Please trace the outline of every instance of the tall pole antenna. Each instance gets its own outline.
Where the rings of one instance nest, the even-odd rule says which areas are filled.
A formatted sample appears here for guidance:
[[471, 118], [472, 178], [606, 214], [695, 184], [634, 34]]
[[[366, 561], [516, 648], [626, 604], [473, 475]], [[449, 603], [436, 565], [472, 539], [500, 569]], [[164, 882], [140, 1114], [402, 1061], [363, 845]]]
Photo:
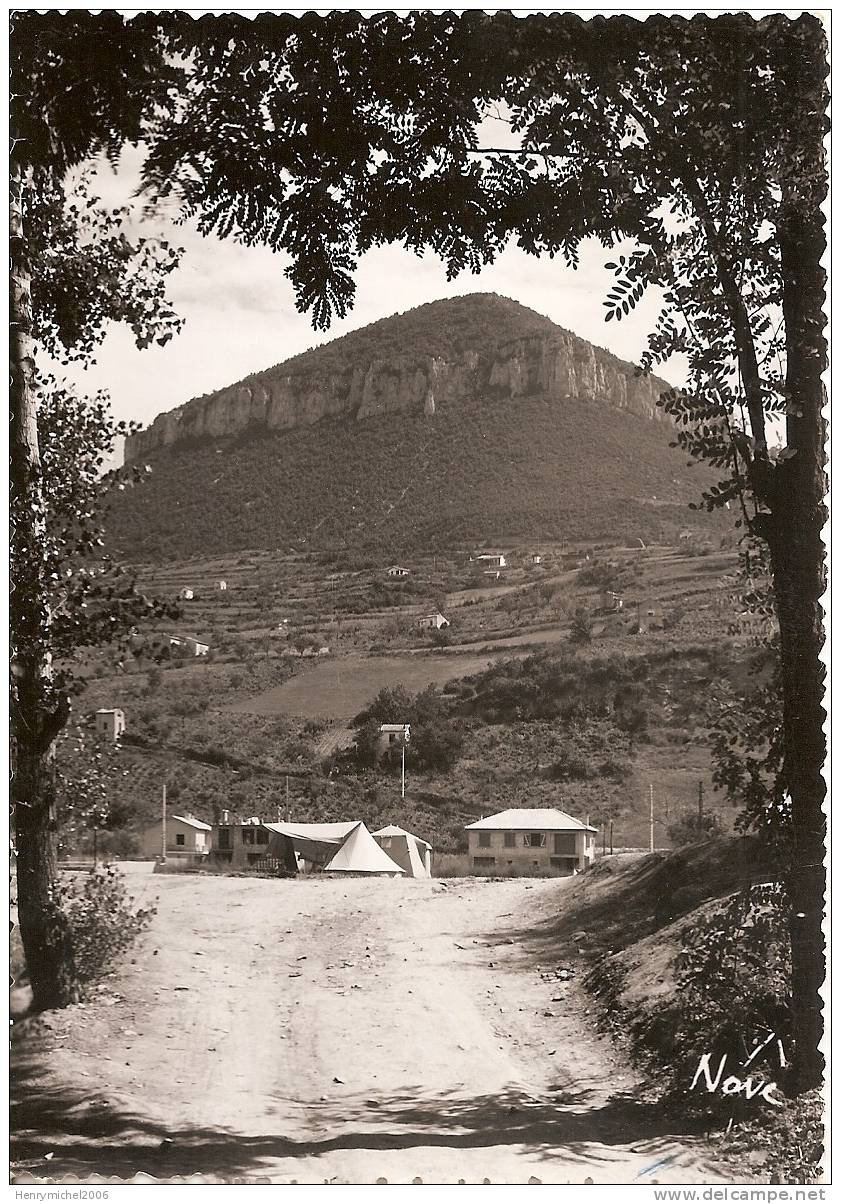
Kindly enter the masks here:
[[166, 862], [166, 783], [164, 782], [162, 786], [161, 817], [161, 861]]

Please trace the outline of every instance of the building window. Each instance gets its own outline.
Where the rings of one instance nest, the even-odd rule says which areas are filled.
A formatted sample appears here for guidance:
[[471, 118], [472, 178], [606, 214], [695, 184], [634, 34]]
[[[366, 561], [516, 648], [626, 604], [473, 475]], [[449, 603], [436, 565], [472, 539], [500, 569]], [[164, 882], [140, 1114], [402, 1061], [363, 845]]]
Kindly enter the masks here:
[[506, 832], [504, 835], [504, 848], [514, 848], [516, 844], [516, 837], [514, 832]]
[[218, 845], [220, 850], [229, 850], [231, 846], [230, 837], [230, 830], [226, 828], [222, 829], [219, 829], [218, 836]]
[[489, 868], [495, 866], [495, 858], [492, 856], [475, 856], [473, 859], [473, 864], [475, 868]]
[[555, 854], [562, 854], [574, 856], [576, 851], [575, 846], [575, 833], [556, 833], [554, 836], [554, 846], [553, 850]]
[[269, 832], [261, 828], [257, 830], [256, 837], [256, 843], [260, 845], [267, 845], [269, 840]]
[[478, 846], [481, 848], [487, 848], [491, 847], [491, 834], [488, 832], [479, 832]]
[[255, 833], [253, 828], [242, 828], [242, 843], [245, 845], [253, 845], [255, 842]]
[[546, 833], [536, 832], [525, 834], [524, 842], [526, 847], [533, 848], [544, 848], [546, 845]]
[[176, 834], [175, 842], [177, 846], [185, 846], [185, 834]]

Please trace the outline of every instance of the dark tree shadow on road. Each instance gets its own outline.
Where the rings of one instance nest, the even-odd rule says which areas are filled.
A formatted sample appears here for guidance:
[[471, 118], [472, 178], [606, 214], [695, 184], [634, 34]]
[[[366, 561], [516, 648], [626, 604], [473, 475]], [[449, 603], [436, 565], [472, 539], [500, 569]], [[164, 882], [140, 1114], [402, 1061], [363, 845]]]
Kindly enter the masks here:
[[[671, 1135], [663, 1117], [635, 1100], [619, 1096], [598, 1107], [587, 1107], [586, 1093], [569, 1092], [565, 1087], [541, 1099], [516, 1090], [474, 1098], [445, 1094], [421, 1101], [409, 1094], [375, 1099], [346, 1094], [311, 1104], [320, 1131], [330, 1136], [304, 1139], [284, 1135], [284, 1117], [289, 1128], [298, 1130], [302, 1100], [275, 1097], [278, 1131], [251, 1135], [219, 1129], [183, 1126], [173, 1129], [105, 1099], [94, 1084], [88, 1093], [77, 1084], [58, 1084], [50, 1071], [47, 1044], [36, 1039], [22, 1042], [14, 1053], [11, 1092], [11, 1154], [14, 1180], [101, 1177], [130, 1178], [140, 1173], [162, 1179], [200, 1175], [216, 1181], [271, 1180], [274, 1162], [281, 1159], [311, 1158], [337, 1150], [410, 1150], [416, 1147], [448, 1147], [466, 1151], [506, 1145], [581, 1166], [581, 1174], [598, 1180], [597, 1166], [608, 1168], [623, 1146], [632, 1146], [651, 1156], [652, 1164], [666, 1153]], [[284, 1182], [294, 1178], [294, 1170], [282, 1169]]]

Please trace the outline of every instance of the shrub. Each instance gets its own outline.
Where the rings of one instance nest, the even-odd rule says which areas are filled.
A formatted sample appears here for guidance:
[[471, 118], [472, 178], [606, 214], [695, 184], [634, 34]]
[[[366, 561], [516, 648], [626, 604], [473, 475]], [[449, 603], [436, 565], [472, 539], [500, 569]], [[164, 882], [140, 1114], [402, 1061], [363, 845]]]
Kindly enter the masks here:
[[[733, 1063], [740, 1064], [771, 1034], [774, 1039], [766, 1043], [751, 1063], [755, 1075], [765, 1070], [769, 1078], [778, 1078], [781, 1067], [778, 1040], [786, 1050], [791, 1047], [790, 966], [786, 905], [781, 887], [763, 884], [744, 891], [698, 922], [683, 936], [683, 948], [678, 961], [679, 1010], [674, 1029], [676, 1065], [689, 1066], [703, 1053], [711, 1053], [714, 1065], [725, 1053]], [[682, 1068], [681, 1081], [687, 1076]]]
[[570, 628], [569, 639], [572, 644], [580, 645], [588, 644], [592, 641], [593, 623], [588, 611], [580, 606], [575, 612]]
[[590, 777], [590, 765], [588, 757], [583, 754], [570, 753], [565, 750], [557, 760], [550, 766], [549, 775], [554, 780], [578, 779], [585, 780]]
[[84, 876], [60, 883], [56, 893], [57, 901], [68, 922], [74, 961], [75, 975], [79, 984], [83, 985], [97, 978], [125, 952], [148, 925], [156, 911], [155, 907], [132, 909], [133, 899], [127, 896], [123, 877], [114, 866], [106, 866]]
[[304, 736], [309, 736], [313, 737], [320, 736], [326, 729], [328, 725], [326, 720], [322, 719], [308, 719], [304, 724], [302, 730]]
[[668, 836], [674, 846], [679, 847], [696, 843], [709, 839], [720, 834], [722, 829], [722, 822], [715, 813], [707, 813], [701, 816], [694, 812], [686, 812], [667, 827]]

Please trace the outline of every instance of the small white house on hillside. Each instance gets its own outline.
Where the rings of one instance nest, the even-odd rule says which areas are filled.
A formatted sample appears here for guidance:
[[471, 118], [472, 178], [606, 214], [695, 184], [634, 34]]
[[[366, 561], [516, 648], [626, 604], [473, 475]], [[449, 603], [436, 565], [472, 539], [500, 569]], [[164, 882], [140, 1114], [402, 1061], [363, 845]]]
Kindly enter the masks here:
[[209, 650], [209, 645], [192, 637], [182, 637], [170, 636], [168, 638], [170, 647], [173, 648], [181, 649], [194, 656], [203, 656], [208, 654]]
[[387, 569], [387, 576], [393, 578], [407, 578], [410, 574], [410, 569], [400, 566], [393, 566]]
[[404, 744], [408, 744], [410, 740], [410, 725], [399, 723], [386, 723], [380, 725], [378, 744], [380, 755], [390, 748]]
[[450, 626], [450, 622], [441, 613], [437, 611], [428, 615], [421, 616], [415, 623], [419, 628], [430, 629], [439, 629]]
[[551, 808], [513, 808], [485, 818], [467, 826], [470, 870], [494, 870], [512, 867], [524, 869], [553, 870], [562, 875], [569, 875], [584, 869], [594, 861], [596, 829], [557, 809]]
[[98, 735], [103, 736], [115, 742], [125, 730], [126, 725], [124, 713], [121, 709], [115, 708], [110, 709], [102, 708], [96, 711], [95, 720], [95, 728]]
[[507, 562], [504, 554], [499, 553], [495, 554], [478, 554], [475, 559], [488, 565], [497, 568], [503, 568], [507, 567]]

